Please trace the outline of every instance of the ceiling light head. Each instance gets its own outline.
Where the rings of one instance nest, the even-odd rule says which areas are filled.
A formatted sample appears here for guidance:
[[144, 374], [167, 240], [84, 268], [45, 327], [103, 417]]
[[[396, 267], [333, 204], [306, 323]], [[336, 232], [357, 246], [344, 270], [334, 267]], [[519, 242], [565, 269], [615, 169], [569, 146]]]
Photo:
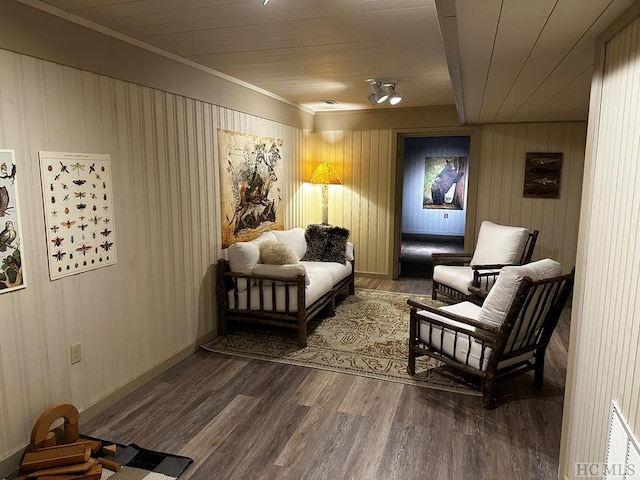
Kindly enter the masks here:
[[374, 80], [375, 81], [371, 81], [371, 86], [375, 100], [376, 104], [379, 104], [383, 102], [388, 99], [388, 93], [387, 95], [386, 91], [381, 88], [381, 84]]
[[269, 1], [270, 0], [263, 0], [263, 5], [266, 5]]
[[401, 95], [396, 92], [395, 89], [395, 85], [393, 84], [389, 84], [384, 86], [389, 96], [389, 102], [391, 105], [395, 105], [399, 103], [402, 99]]
[[401, 95], [394, 90], [398, 80], [387, 78], [380, 78], [378, 79], [369, 79], [370, 85], [373, 92], [367, 98], [370, 103], [374, 106], [384, 102], [388, 98], [391, 105], [397, 105], [402, 99]]

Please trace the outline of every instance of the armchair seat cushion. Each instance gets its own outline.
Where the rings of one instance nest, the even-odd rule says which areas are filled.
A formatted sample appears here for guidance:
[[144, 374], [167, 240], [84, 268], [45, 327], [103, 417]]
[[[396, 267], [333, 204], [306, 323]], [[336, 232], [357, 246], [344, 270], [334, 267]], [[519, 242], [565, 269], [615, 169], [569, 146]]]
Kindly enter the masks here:
[[474, 276], [473, 271], [470, 267], [466, 266], [442, 265], [435, 265], [433, 273], [433, 280], [443, 285], [447, 286], [464, 293], [466, 295], [470, 294], [468, 287], [472, 285]]
[[[444, 328], [444, 332], [441, 326], [432, 324], [426, 319], [420, 319], [418, 335], [421, 341], [432, 349], [441, 352], [447, 356], [479, 370], [485, 371], [492, 349], [489, 345], [483, 348], [481, 343], [473, 338], [473, 334], [478, 330], [474, 327], [427, 311], [417, 311], [420, 316], [438, 320], [453, 327], [466, 329], [470, 334], [465, 334], [457, 331]], [[444, 311], [475, 320], [479, 317], [481, 307], [469, 302], [462, 302], [457, 304], [438, 308]]]

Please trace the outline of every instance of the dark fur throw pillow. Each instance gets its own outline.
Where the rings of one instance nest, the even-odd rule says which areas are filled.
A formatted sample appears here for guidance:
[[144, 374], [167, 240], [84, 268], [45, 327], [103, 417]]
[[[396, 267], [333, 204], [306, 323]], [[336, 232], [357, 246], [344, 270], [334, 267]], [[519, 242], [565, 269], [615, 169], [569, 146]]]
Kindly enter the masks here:
[[318, 224], [313, 224], [308, 226], [305, 232], [305, 237], [307, 245], [307, 249], [302, 261], [316, 261], [346, 263], [346, 246], [350, 233], [348, 229], [334, 226]]

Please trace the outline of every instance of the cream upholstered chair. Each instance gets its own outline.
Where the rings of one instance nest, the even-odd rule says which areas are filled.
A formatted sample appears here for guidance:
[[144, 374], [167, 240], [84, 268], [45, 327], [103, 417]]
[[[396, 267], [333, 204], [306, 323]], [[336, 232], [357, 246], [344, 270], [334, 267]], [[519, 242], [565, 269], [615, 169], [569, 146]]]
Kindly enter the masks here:
[[435, 301], [439, 293], [457, 301], [470, 299], [471, 292], [470, 287], [479, 288], [488, 292], [495, 282], [501, 268], [507, 265], [518, 265], [528, 263], [531, 259], [539, 231], [529, 232], [526, 228], [500, 225], [487, 221], [483, 221], [480, 228], [474, 253], [434, 253], [432, 257], [434, 266], [432, 296]]
[[561, 276], [561, 264], [548, 258], [525, 265], [504, 267], [482, 306], [467, 301], [438, 308], [407, 300], [411, 307], [408, 370], [411, 375], [415, 374], [417, 356], [428, 355], [462, 371], [480, 378], [485, 408], [495, 408], [495, 387], [497, 382], [506, 380], [534, 369], [534, 383], [541, 386], [543, 379], [545, 351], [573, 285], [573, 273]]

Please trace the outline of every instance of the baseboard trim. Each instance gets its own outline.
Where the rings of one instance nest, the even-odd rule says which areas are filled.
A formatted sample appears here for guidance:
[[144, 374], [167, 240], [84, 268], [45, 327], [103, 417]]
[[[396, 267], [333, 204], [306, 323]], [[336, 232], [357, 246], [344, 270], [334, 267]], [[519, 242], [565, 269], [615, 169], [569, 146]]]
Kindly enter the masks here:
[[[131, 380], [112, 392], [80, 411], [80, 431], [82, 434], [82, 428], [84, 424], [107, 408], [177, 364], [195, 352], [198, 351], [201, 345], [212, 340], [217, 336], [215, 332], [209, 332], [163, 361]], [[0, 462], [0, 475], [3, 479], [17, 469], [28, 445], [26, 443], [22, 448], [11, 454]]]

